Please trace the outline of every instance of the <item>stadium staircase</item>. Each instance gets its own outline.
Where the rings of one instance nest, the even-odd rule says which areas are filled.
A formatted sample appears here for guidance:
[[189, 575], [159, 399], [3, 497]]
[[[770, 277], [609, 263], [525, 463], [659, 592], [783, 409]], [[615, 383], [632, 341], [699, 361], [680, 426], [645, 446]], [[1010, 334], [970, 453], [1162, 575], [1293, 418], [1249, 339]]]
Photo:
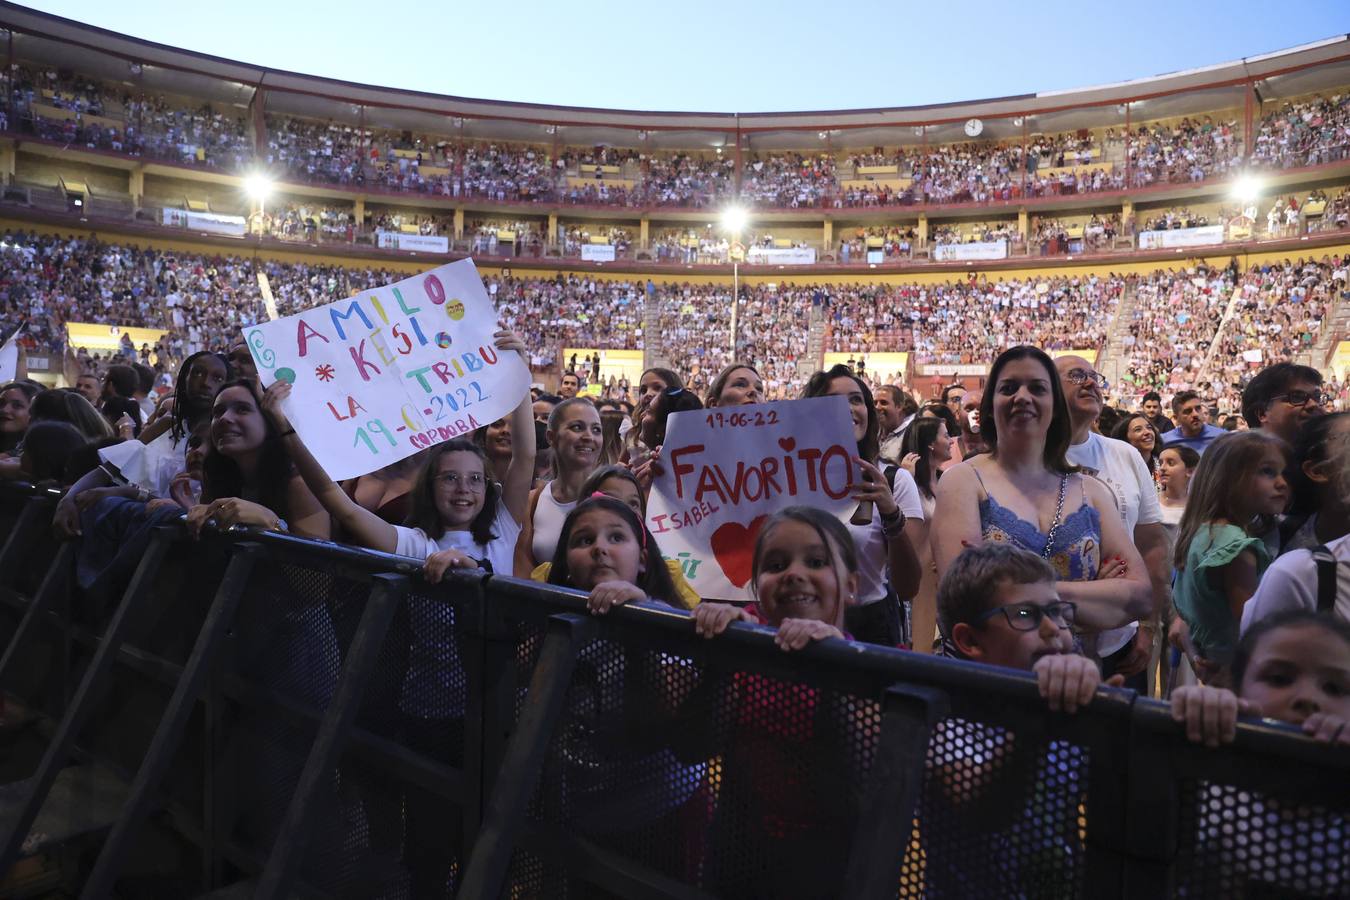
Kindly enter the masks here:
[[1130, 349], [1125, 341], [1130, 332], [1129, 328], [1137, 299], [1135, 284], [1132, 280], [1127, 282], [1107, 333], [1103, 352], [1097, 362], [1097, 369], [1113, 384], [1120, 384], [1124, 375], [1128, 372]]
[[1312, 350], [1294, 361], [1321, 369], [1325, 375], [1338, 374], [1331, 371], [1332, 357], [1340, 340], [1346, 339], [1350, 334], [1350, 302], [1344, 293], [1335, 293], [1332, 307], [1325, 319], [1322, 330]]
[[813, 305], [810, 315], [809, 341], [807, 351], [802, 358], [798, 360], [798, 366], [797, 377], [801, 383], [805, 383], [815, 371], [823, 368], [823, 358], [826, 326], [826, 322], [822, 307]]
[[659, 303], [654, 293], [649, 290], [646, 294], [644, 309], [643, 360], [644, 369], [655, 367], [669, 367], [669, 361], [665, 355], [661, 335]]

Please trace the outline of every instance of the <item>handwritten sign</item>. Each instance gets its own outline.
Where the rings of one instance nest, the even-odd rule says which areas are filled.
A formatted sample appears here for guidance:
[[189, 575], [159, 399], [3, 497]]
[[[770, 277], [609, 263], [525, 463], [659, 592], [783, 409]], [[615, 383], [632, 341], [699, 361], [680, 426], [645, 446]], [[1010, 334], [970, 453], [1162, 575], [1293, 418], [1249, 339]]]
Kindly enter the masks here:
[[496, 313], [471, 260], [462, 260], [354, 297], [246, 328], [243, 333], [264, 386], [281, 379], [294, 385], [285, 410], [293, 426], [332, 478], [340, 480], [372, 472], [437, 443], [466, 434], [509, 413], [527, 393], [530, 371], [516, 353], [500, 353], [493, 344], [493, 333], [498, 329]]
[[830, 397], [698, 410], [671, 415], [662, 452], [663, 474], [654, 480], [648, 506], [648, 525], [665, 555], [680, 563], [686, 579], [701, 597], [728, 600], [750, 599], [748, 591], [756, 535], [773, 512], [792, 504], [819, 507], [846, 520], [858, 505], [849, 495], [856, 476], [856, 444], [846, 398]]

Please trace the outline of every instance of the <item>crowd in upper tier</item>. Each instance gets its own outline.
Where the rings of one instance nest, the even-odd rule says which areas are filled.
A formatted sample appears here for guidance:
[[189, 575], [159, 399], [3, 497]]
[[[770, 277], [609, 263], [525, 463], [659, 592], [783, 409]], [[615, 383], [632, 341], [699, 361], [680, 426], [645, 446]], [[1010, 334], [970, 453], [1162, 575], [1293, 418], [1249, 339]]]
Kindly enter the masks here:
[[[280, 179], [371, 191], [414, 193], [502, 203], [546, 202], [629, 207], [710, 207], [736, 195], [736, 154], [530, 144], [465, 138], [451, 126], [441, 135], [378, 128], [358, 121], [322, 121], [269, 112], [263, 118], [264, 140], [255, 131], [256, 121], [235, 104], [203, 102], [100, 81], [48, 66], [15, 63], [0, 75], [0, 132], [10, 131], [76, 146], [236, 172], [265, 165]], [[1205, 114], [1170, 120], [1052, 134], [1030, 134], [1023, 140], [927, 144], [860, 150], [747, 153], [741, 163], [739, 197], [749, 205], [770, 208], [833, 208], [990, 202], [1196, 182], [1231, 175], [1245, 164], [1247, 145], [1240, 122]], [[1294, 102], [1271, 101], [1253, 127], [1251, 163], [1268, 168], [1321, 165], [1343, 160], [1350, 145], [1350, 94], [1337, 93]]]

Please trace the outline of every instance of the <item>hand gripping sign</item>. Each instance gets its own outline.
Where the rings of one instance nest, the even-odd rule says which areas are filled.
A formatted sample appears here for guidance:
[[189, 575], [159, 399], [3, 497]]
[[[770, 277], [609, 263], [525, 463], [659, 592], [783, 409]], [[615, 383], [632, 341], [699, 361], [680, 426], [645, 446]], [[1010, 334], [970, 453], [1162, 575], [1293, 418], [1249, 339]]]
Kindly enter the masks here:
[[531, 383], [528, 368], [516, 353], [499, 353], [493, 342], [497, 316], [472, 260], [462, 260], [357, 296], [246, 328], [243, 333], [264, 387], [279, 379], [294, 384], [285, 411], [293, 426], [331, 477], [338, 481], [372, 472], [428, 447], [472, 431], [503, 416], [518, 405]]
[[654, 481], [648, 504], [648, 525], [666, 557], [679, 561], [686, 579], [701, 597], [728, 600], [748, 600], [754, 544], [761, 527], [776, 510], [793, 505], [815, 506], [847, 520], [859, 504], [849, 495], [856, 478], [856, 443], [846, 398], [833, 396], [799, 400], [688, 411], [671, 415], [661, 455], [663, 471]]

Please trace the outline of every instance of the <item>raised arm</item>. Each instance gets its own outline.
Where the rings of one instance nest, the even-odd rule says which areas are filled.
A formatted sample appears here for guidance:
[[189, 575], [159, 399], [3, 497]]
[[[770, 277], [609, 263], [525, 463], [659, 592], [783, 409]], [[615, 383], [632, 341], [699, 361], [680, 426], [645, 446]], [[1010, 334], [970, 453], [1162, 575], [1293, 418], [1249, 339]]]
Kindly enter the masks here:
[[277, 380], [266, 391], [263, 398], [263, 412], [283, 436], [286, 449], [308, 491], [337, 523], [360, 545], [375, 550], [392, 553], [397, 547], [397, 529], [353, 501], [329, 476], [294, 430], [281, 407], [282, 403], [291, 392], [291, 384]]
[[[502, 500], [507, 510], [518, 524], [523, 524], [527, 513], [536, 457], [535, 430], [531, 398], [528, 390], [510, 416], [512, 443], [512, 456], [502, 488], [503, 494]], [[500, 331], [495, 334], [495, 344], [499, 350], [517, 352], [528, 367], [528, 356], [524, 343], [513, 332]]]

